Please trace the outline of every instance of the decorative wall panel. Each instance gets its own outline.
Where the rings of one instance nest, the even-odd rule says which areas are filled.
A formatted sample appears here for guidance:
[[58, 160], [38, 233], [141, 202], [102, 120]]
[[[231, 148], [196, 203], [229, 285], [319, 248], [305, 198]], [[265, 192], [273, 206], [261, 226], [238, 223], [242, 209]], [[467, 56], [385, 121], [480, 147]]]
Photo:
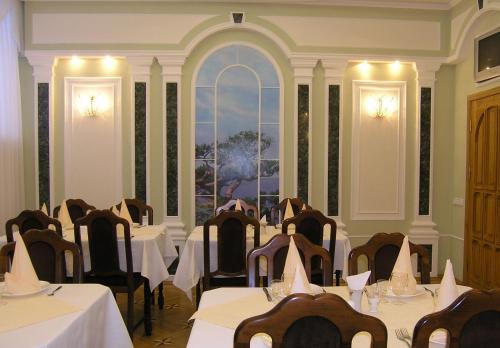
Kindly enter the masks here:
[[328, 88], [328, 163], [328, 213], [329, 216], [338, 216], [339, 194], [339, 156], [340, 140], [339, 136], [340, 116], [340, 85], [329, 85]]
[[429, 215], [430, 185], [430, 173], [431, 151], [431, 111], [432, 99], [431, 101], [432, 90], [429, 86], [421, 88], [420, 111], [421, 112], [420, 119], [420, 160], [419, 183], [419, 215]]
[[49, 145], [50, 134], [49, 127], [49, 83], [38, 83], [37, 99], [38, 109], [38, 187], [38, 199], [40, 207], [44, 202], [50, 211], [53, 207], [50, 207], [50, 176]]
[[166, 163], [167, 167], [166, 169], [167, 185], [166, 190], [167, 216], [178, 216], [178, 90], [177, 92], [178, 83], [166, 83], [166, 132], [166, 153], [167, 159]]
[[297, 121], [298, 128], [297, 132], [298, 138], [297, 143], [297, 196], [304, 202], [308, 202], [309, 186], [308, 188], [309, 176], [309, 113], [310, 85], [300, 84], [298, 87], [298, 123]]
[[146, 120], [147, 86], [145, 82], [135, 82], [135, 89], [134, 87], [135, 95], [135, 197], [145, 202], [147, 201], [147, 196], [146, 192], [147, 188], [146, 164], [147, 148], [146, 143], [147, 139], [146, 124]]

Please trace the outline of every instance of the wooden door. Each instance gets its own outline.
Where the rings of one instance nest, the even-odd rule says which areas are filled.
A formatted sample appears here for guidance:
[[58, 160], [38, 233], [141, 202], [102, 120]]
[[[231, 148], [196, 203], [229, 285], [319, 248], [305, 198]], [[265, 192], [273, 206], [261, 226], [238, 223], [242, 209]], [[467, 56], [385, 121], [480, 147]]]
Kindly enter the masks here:
[[469, 126], [467, 152], [467, 196], [465, 231], [465, 279], [468, 285], [484, 289], [500, 287], [500, 158], [499, 154], [500, 144], [500, 87], [473, 95], [468, 98], [468, 116]]

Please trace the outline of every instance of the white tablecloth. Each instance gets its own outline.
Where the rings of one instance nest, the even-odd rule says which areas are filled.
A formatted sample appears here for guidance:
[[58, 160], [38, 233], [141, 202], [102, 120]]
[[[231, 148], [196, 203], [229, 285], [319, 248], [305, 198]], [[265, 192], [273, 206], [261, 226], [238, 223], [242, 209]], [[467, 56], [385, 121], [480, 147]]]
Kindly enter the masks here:
[[[138, 228], [132, 228], [131, 233], [131, 244], [134, 272], [140, 272], [144, 277], [148, 278], [151, 290], [155, 288], [163, 281], [170, 277], [167, 268], [178, 255], [171, 238], [166, 232], [164, 227], [160, 225], [150, 225]], [[86, 229], [82, 227], [81, 232], [81, 239], [83, 251], [84, 265], [85, 271], [90, 270], [90, 258], [88, 240]], [[118, 238], [120, 266], [122, 270], [126, 270], [125, 244], [123, 238]], [[74, 230], [65, 230], [65, 239], [74, 242]], [[70, 257], [67, 257], [67, 269], [72, 271], [72, 261]]]
[[[82, 309], [83, 310], [43, 322], [0, 334], [0, 347], [32, 348], [30, 347], [45, 348], [89, 348], [106, 348], [110, 347], [123, 348], [133, 347], [132, 343], [116, 303], [109, 288], [95, 284], [66, 284], [54, 295], [60, 300], [65, 301]], [[55, 288], [56, 284], [50, 287]]]
[[[203, 226], [196, 226], [188, 238], [182, 253], [180, 259], [174, 279], [173, 284], [185, 292], [190, 299], [191, 297], [191, 290], [198, 282], [203, 274], [204, 269], [203, 252]], [[333, 270], [347, 270], [347, 259], [351, 250], [351, 246], [348, 238], [343, 233], [338, 232], [336, 238], [335, 256], [333, 266]], [[215, 271], [217, 254], [216, 243], [217, 236], [215, 228], [210, 231], [210, 258], [211, 269]], [[260, 241], [262, 246], [276, 234], [281, 233], [281, 229], [277, 229], [272, 226], [268, 226], [265, 231], [261, 229]], [[325, 231], [323, 247], [329, 250], [330, 237], [329, 232]], [[248, 238], [247, 241], [247, 251], [253, 250], [253, 239]]]
[[[138, 228], [132, 228], [131, 235], [135, 236], [131, 240], [133, 264], [133, 270], [140, 273], [149, 280], [151, 289], [156, 288], [160, 283], [168, 278], [169, 274], [167, 269], [173, 261], [177, 258], [178, 254], [170, 235], [166, 231], [166, 227], [162, 225], [150, 225]], [[83, 251], [85, 270], [90, 270], [90, 257], [86, 229], [83, 225], [81, 229], [81, 236]], [[120, 265], [124, 271], [126, 268], [126, 264], [124, 242], [122, 238], [118, 238]], [[64, 230], [64, 238], [69, 241], [74, 242], [74, 230]], [[66, 256], [68, 276], [72, 276], [72, 257]], [[6, 243], [6, 236], [0, 236], [0, 247]]]
[[[364, 313], [375, 316], [382, 320], [387, 327], [389, 348], [407, 348], [406, 344], [396, 338], [395, 329], [404, 328], [412, 335], [414, 327], [418, 320], [433, 311], [433, 299], [428, 292], [422, 295], [405, 301], [404, 304], [380, 303], [378, 307], [379, 312], [374, 314], [368, 312], [368, 303], [364, 295], [362, 308]], [[234, 330], [216, 325], [209, 322], [197, 319], [194, 323], [187, 346], [189, 348], [228, 348], [233, 347]], [[263, 294], [262, 288], [221, 288], [204, 292], [200, 301], [199, 310], [220, 304], [230, 302], [254, 294]], [[370, 347], [370, 336], [366, 334], [361, 334], [354, 337], [352, 348], [358, 348]], [[325, 287], [326, 292], [334, 293], [347, 300], [349, 296], [347, 287]], [[269, 347], [264, 340], [254, 337], [251, 344], [251, 348], [260, 348]], [[459, 286], [459, 293], [467, 291], [467, 287]], [[439, 285], [427, 285], [427, 287], [434, 289]], [[437, 344], [431, 344], [430, 347], [443, 347]], [[266, 297], [262, 295], [261, 300], [266, 302]], [[234, 312], [238, 312], [238, 308], [234, 308]]]

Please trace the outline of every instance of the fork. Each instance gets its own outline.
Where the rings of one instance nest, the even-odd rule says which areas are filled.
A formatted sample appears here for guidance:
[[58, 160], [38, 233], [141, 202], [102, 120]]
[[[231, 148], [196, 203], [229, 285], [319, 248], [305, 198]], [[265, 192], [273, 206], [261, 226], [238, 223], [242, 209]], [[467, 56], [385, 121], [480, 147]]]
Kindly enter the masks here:
[[[407, 346], [411, 348], [411, 337], [410, 338], [406, 329], [404, 328], [400, 329], [397, 329], [395, 330], [396, 336], [399, 340], [404, 341], [407, 345]], [[406, 340], [409, 338], [410, 340], [410, 341]]]

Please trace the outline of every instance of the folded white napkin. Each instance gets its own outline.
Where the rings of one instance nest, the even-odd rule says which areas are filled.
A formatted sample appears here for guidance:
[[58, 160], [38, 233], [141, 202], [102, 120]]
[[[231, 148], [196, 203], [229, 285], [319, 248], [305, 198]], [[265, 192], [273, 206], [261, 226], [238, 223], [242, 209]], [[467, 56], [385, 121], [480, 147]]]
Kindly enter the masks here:
[[130, 226], [134, 225], [131, 217], [127, 206], [124, 199], [122, 199], [119, 216], [122, 218], [126, 219], [129, 223]]
[[366, 272], [346, 277], [346, 281], [350, 290], [356, 291], [361, 290], [365, 287], [366, 283], [370, 276], [371, 272], [372, 271], [366, 271]]
[[285, 209], [284, 220], [294, 217], [294, 215], [292, 207], [289, 199], [288, 198], [286, 207]]
[[267, 225], [266, 215], [263, 215], [260, 221], [260, 224], [265, 226], [266, 225]]
[[[296, 245], [293, 236], [290, 237], [290, 242], [283, 273], [283, 276], [285, 284], [290, 284], [290, 293], [311, 293], [310, 285]], [[287, 288], [289, 286], [284, 286]]]
[[44, 202], [40, 210], [45, 214], [48, 216], [49, 214], [48, 215], [48, 210], [46, 205]]
[[241, 203], [239, 199], [237, 199], [235, 207], [235, 211], [240, 211], [242, 210], [241, 205]]
[[63, 229], [72, 229], [73, 227], [73, 223], [69, 214], [69, 212], [66, 204], [66, 200], [64, 200], [61, 204], [59, 212], [58, 219], [61, 223]]
[[444, 274], [441, 282], [437, 298], [436, 307], [436, 311], [439, 311], [449, 306], [452, 302], [456, 300], [458, 296], [458, 290], [455, 279], [452, 265], [450, 260], [448, 259], [446, 263]]
[[115, 205], [113, 205], [112, 210], [112, 211], [116, 216], [120, 216], [120, 212], [119, 211]]
[[408, 240], [408, 236], [405, 236], [397, 259], [392, 272], [395, 273], [406, 273], [408, 276], [408, 286], [405, 293], [411, 295], [416, 293], [416, 280], [413, 274], [413, 270], [411, 262], [409, 244]]
[[19, 234], [16, 239], [16, 243], [13, 261], [12, 263], [11, 272], [5, 272], [5, 292], [12, 294], [19, 294], [39, 291], [41, 288], [40, 283], [33, 266], [23, 239]]

